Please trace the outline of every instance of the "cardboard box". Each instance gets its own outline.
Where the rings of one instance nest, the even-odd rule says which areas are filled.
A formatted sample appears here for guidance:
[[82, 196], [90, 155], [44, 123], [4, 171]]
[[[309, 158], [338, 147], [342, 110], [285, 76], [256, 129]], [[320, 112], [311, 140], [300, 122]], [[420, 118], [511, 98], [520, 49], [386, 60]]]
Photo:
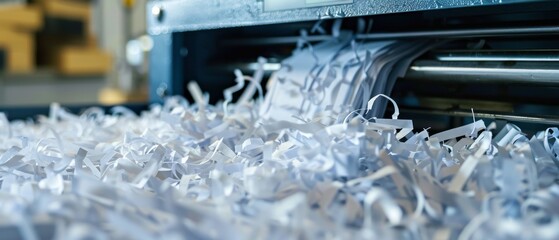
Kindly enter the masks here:
[[38, 29], [42, 27], [43, 23], [43, 16], [37, 7], [33, 6], [21, 5], [0, 5], [0, 27], [9, 28], [13, 28], [23, 30], [33, 31]]
[[96, 39], [93, 33], [91, 21], [92, 15], [91, 1], [63, 0], [37, 0], [37, 2], [44, 14], [47, 18], [64, 19], [62, 20], [79, 21], [83, 26], [83, 30], [82, 35], [87, 41], [88, 46], [92, 47], [96, 45]]
[[0, 48], [4, 50], [5, 54], [5, 67], [8, 73], [27, 73], [33, 71], [35, 68], [35, 49], [34, 38], [32, 33], [22, 32], [16, 31], [18, 30], [4, 29], [0, 28]]
[[58, 52], [56, 68], [60, 74], [69, 75], [99, 75], [108, 73], [112, 67], [112, 59], [110, 55], [101, 49], [92, 47], [63, 47]]
[[79, 1], [59, 0], [39, 0], [39, 4], [43, 10], [45, 15], [53, 17], [57, 17], [85, 21], [89, 21], [91, 15], [91, 11], [90, 2]]
[[8, 72], [13, 73], [29, 73], [35, 70], [35, 62], [34, 53], [33, 49], [25, 48], [11, 48], [13, 49], [8, 49], [7, 54], [7, 68]]

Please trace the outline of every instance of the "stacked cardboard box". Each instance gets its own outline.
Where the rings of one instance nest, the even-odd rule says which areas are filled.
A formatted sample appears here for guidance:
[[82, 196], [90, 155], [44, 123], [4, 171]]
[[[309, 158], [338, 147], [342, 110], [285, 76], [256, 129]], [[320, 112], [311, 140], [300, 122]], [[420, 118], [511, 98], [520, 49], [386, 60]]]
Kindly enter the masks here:
[[42, 15], [38, 8], [22, 4], [0, 4], [0, 49], [3, 53], [3, 67], [7, 72], [14, 73], [26, 73], [35, 70], [35, 47], [34, 32], [41, 28], [43, 21]]
[[[55, 68], [58, 73], [66, 75], [92, 75], [103, 74], [109, 72], [112, 66], [112, 60], [109, 54], [97, 46], [97, 41], [91, 30], [91, 5], [89, 1], [77, 0], [37, 0], [38, 5], [46, 17], [47, 21], [45, 28], [39, 36], [39, 53], [40, 57], [39, 62]], [[77, 26], [78, 31], [73, 26]]]
[[[10, 0], [0, 0], [0, 70], [4, 70], [10, 73], [28, 73], [34, 71], [37, 63], [54, 69], [59, 73], [65, 75], [98, 75], [108, 73], [112, 65], [111, 56], [97, 46], [97, 41], [91, 30], [91, 3], [86, 0], [36, 0], [32, 1]], [[79, 26], [77, 33], [74, 27], [67, 27], [67, 23], [71, 26]]]

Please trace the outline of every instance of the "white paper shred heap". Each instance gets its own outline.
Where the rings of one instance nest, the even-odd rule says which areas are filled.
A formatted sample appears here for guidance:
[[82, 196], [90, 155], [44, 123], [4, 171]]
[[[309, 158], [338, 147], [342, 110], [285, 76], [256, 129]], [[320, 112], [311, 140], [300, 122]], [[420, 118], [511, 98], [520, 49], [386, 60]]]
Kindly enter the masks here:
[[[398, 119], [398, 111], [390, 119], [364, 118], [383, 94], [364, 102], [365, 110], [353, 113], [347, 109], [322, 109], [313, 105], [312, 114], [293, 120], [278, 119], [265, 114], [275, 110], [263, 98], [260, 87], [261, 71], [250, 77], [236, 71], [237, 85], [225, 91], [226, 102], [211, 106], [195, 82], [187, 86], [196, 102], [190, 103], [182, 97], [172, 97], [138, 116], [124, 107], [116, 107], [108, 114], [97, 108], [91, 108], [76, 116], [53, 103], [49, 117], [39, 117], [37, 121], [8, 121], [0, 114], [0, 238], [51, 239], [451, 239], [559, 239], [559, 188], [558, 181], [559, 129], [551, 128], [529, 137], [511, 123], [502, 129], [490, 129], [481, 121], [432, 135], [425, 130], [414, 133], [412, 120]], [[245, 82], [249, 83], [240, 102], [232, 102], [232, 94], [244, 87]], [[303, 94], [304, 101], [315, 101], [315, 96], [294, 90], [293, 94]], [[261, 93], [256, 100], [249, 99], [257, 90]]]
[[481, 121], [431, 136], [425, 130], [400, 137], [404, 120], [379, 119], [367, 122], [355, 116], [346, 123], [328, 123], [323, 119], [302, 123], [264, 120], [258, 117], [259, 105], [250, 101], [243, 105], [229, 104], [227, 115], [220, 105], [190, 104], [178, 96], [137, 116], [121, 106], [109, 114], [93, 107], [80, 115], [74, 115], [53, 104], [50, 117], [41, 117], [36, 123], [20, 121], [8, 122], [2, 117], [0, 144], [0, 214], [4, 231], [30, 239], [45, 238], [83, 239], [87, 237], [98, 239], [434, 239], [557, 239], [559, 235], [559, 192], [557, 162], [559, 128], [548, 129], [529, 138], [512, 124], [493, 134]]

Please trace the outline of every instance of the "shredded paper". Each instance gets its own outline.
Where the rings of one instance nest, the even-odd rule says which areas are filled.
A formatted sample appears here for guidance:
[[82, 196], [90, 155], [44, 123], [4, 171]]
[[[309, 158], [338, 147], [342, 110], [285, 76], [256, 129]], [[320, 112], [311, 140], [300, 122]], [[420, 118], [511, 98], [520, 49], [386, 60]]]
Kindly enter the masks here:
[[[559, 193], [558, 176], [559, 129], [551, 128], [531, 136], [524, 135], [519, 128], [510, 123], [500, 130], [479, 120], [465, 126], [431, 135], [428, 129], [414, 132], [412, 120], [398, 119], [398, 107], [390, 119], [383, 119], [378, 102], [392, 99], [383, 94], [390, 84], [382, 81], [402, 70], [386, 70], [372, 61], [380, 57], [392, 69], [403, 68], [417, 50], [416, 43], [376, 42], [366, 46], [349, 40], [335, 44], [329, 53], [317, 45], [312, 53], [310, 45], [287, 61], [286, 67], [272, 77], [274, 87], [264, 97], [261, 89], [262, 71], [248, 77], [236, 70], [237, 85], [224, 91], [225, 101], [212, 106], [195, 82], [187, 86], [195, 101], [191, 103], [181, 97], [170, 97], [161, 105], [155, 105], [138, 115], [123, 107], [115, 107], [108, 113], [93, 107], [77, 116], [54, 103], [50, 114], [33, 121], [9, 121], [0, 114], [0, 238], [51, 239], [452, 239], [559, 239]], [[319, 59], [308, 66], [297, 66], [297, 59], [314, 55]], [[313, 74], [296, 80], [293, 71], [310, 68]], [[232, 94], [244, 88], [245, 92], [239, 101], [233, 101]], [[401, 55], [389, 60], [394, 52]], [[381, 73], [385, 76], [370, 80]]]

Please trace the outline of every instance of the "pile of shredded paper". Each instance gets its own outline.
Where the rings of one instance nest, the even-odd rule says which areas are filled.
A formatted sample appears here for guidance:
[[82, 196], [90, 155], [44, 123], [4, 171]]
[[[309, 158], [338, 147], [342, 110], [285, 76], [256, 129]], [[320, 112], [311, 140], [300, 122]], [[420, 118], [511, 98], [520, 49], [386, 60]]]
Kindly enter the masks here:
[[[412, 120], [398, 119], [398, 106], [391, 119], [366, 118], [384, 112], [376, 107], [374, 102], [390, 100], [385, 94], [369, 95], [369, 90], [383, 92], [392, 85], [381, 79], [398, 77], [385, 66], [398, 66], [400, 73], [416, 50], [413, 44], [371, 43], [368, 48], [376, 51], [361, 51], [355, 42], [346, 41], [335, 45], [316, 46], [315, 51], [303, 50], [309, 56], [322, 55], [310, 66], [301, 67], [312, 73], [310, 78], [299, 78], [294, 73], [304, 55], [295, 55], [273, 79], [275, 85], [264, 98], [260, 84], [263, 74], [261, 69], [250, 77], [236, 71], [237, 85], [224, 91], [225, 101], [216, 105], [207, 104], [207, 98], [194, 82], [187, 86], [195, 101], [191, 103], [181, 97], [170, 97], [161, 105], [155, 105], [139, 115], [123, 107], [115, 107], [108, 114], [97, 108], [91, 108], [76, 116], [53, 103], [49, 114], [34, 121], [7, 121], [6, 116], [0, 115], [0, 238], [53, 239], [417, 239], [559, 239], [559, 191], [558, 178], [559, 129], [552, 128], [528, 137], [511, 123], [500, 130], [481, 121], [432, 135], [426, 130], [414, 132]], [[232, 94], [243, 89], [245, 93], [234, 103]], [[322, 62], [327, 51], [331, 59]], [[260, 97], [251, 100], [257, 89]], [[398, 52], [400, 60], [390, 57]], [[349, 63], [339, 65], [340, 58]]]
[[413, 134], [410, 120], [352, 118], [332, 125], [328, 115], [303, 123], [263, 120], [258, 116], [259, 104], [250, 102], [244, 105], [210, 106], [201, 101], [191, 105], [181, 97], [173, 97], [138, 116], [126, 108], [116, 107], [110, 115], [94, 107], [79, 115], [74, 115], [53, 104], [50, 116], [39, 118], [36, 123], [21, 121], [8, 122], [3, 116], [0, 143], [0, 214], [2, 234], [11, 234], [29, 239], [51, 238], [80, 239], [405, 239], [559, 239], [559, 186], [556, 182], [559, 129], [553, 128], [528, 137], [512, 124], [500, 129], [491, 129], [481, 121], [433, 135], [424, 130]]

